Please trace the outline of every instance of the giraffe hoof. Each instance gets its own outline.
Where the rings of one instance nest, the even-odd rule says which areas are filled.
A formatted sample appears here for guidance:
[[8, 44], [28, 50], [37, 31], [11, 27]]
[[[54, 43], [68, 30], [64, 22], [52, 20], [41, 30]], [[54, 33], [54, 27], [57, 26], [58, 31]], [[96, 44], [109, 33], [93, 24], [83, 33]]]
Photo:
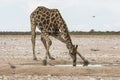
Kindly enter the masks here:
[[86, 60], [85, 59], [83, 67], [84, 66], [88, 66], [89, 62]]
[[47, 60], [43, 60], [43, 65], [47, 65]]
[[33, 60], [37, 61], [37, 58], [33, 58]]
[[51, 57], [48, 59], [55, 60], [55, 58]]

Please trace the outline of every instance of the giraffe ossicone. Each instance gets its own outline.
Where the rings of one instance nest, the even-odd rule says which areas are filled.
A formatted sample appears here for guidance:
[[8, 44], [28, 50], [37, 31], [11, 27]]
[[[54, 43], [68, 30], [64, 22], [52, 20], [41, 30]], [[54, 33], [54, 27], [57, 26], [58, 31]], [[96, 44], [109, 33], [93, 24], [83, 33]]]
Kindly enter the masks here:
[[67, 48], [68, 48], [69, 52], [70, 55], [73, 60], [73, 66], [76, 66], [76, 54], [77, 54], [81, 57], [85, 64], [83, 65], [87, 65], [90, 63], [77, 51], [77, 47], [79, 47], [74, 45], [73, 44], [71, 40], [71, 37], [70, 37], [68, 29], [66, 24], [60, 13], [58, 9], [50, 9], [43, 6], [40, 6], [38, 7], [32, 12], [30, 16], [31, 24], [31, 32], [32, 36], [31, 39], [32, 43], [33, 55], [33, 59], [36, 60], [37, 60], [37, 58], [35, 54], [35, 41], [36, 35], [35, 30], [36, 32], [36, 27], [38, 27], [38, 28], [41, 32], [41, 40], [44, 45], [45, 49], [46, 49], [46, 53], [45, 58], [43, 61], [43, 64], [46, 65], [47, 65], [47, 59], [48, 57], [53, 60], [55, 60], [50, 54], [49, 49], [52, 44], [52, 42], [50, 38], [48, 37], [50, 36], [54, 37], [64, 43], [65, 43]]

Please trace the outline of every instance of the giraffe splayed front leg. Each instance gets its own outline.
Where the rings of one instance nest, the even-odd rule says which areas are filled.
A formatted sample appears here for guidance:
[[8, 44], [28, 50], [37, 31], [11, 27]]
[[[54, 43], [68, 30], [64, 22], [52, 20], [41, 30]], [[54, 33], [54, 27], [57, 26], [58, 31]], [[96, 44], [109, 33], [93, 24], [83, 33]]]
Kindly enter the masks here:
[[84, 61], [84, 65], [82, 66], [88, 66], [89, 63], [88, 60], [86, 60], [78, 51], [77, 53], [82, 60]]

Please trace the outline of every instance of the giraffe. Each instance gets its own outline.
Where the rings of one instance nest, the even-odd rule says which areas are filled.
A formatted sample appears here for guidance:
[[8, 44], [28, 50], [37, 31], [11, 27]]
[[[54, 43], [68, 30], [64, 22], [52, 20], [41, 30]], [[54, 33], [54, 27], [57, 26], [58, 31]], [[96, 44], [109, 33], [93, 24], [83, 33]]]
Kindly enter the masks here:
[[46, 65], [47, 65], [47, 59], [49, 56], [49, 59], [54, 60], [56, 59], [54, 58], [50, 55], [49, 49], [52, 44], [52, 42], [50, 38], [50, 36], [51, 36], [57, 39], [66, 44], [66, 46], [73, 61], [73, 66], [76, 66], [76, 54], [78, 54], [84, 62], [84, 65], [88, 65], [89, 64], [88, 60], [87, 60], [77, 51], [78, 45], [73, 45], [72, 40], [71, 42], [71, 38], [69, 34], [67, 26], [60, 13], [58, 9], [50, 9], [46, 7], [42, 6], [38, 6], [31, 14], [30, 16], [31, 26], [31, 35], [32, 33], [31, 39], [32, 43], [33, 57], [34, 60], [37, 60], [37, 58], [35, 54], [35, 41], [36, 35], [35, 30], [36, 32], [36, 26], [41, 32], [41, 40], [46, 50], [45, 59], [44, 57], [43, 64]]

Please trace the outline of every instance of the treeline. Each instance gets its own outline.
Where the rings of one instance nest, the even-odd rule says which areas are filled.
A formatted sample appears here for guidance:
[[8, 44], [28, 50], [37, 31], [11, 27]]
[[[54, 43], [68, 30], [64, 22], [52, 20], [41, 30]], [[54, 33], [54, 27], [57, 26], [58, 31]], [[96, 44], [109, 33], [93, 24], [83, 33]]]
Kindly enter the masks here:
[[[0, 32], [0, 35], [31, 35], [31, 32]], [[36, 34], [40, 34], [40, 32], [36, 32]]]
[[111, 31], [103, 32], [99, 31], [101, 32], [70, 32], [70, 34], [75, 35], [120, 35], [120, 32], [115, 32], [113, 31], [109, 32]]
[[[105, 32], [101, 31], [94, 31], [93, 29], [88, 32], [78, 31], [71, 31], [70, 34], [73, 35], [120, 35], [120, 31], [103, 31]], [[8, 32], [2, 31], [4, 32], [0, 32], [0, 35], [31, 35], [31, 32]], [[41, 34], [39, 33], [41, 32], [36, 32], [37, 35]]]
[[75, 31], [69, 32], [74, 35], [80, 35], [78, 34], [83, 35], [120, 35], [120, 31], [96, 31], [93, 29], [91, 29], [91, 30], [87, 32], [81, 31]]

